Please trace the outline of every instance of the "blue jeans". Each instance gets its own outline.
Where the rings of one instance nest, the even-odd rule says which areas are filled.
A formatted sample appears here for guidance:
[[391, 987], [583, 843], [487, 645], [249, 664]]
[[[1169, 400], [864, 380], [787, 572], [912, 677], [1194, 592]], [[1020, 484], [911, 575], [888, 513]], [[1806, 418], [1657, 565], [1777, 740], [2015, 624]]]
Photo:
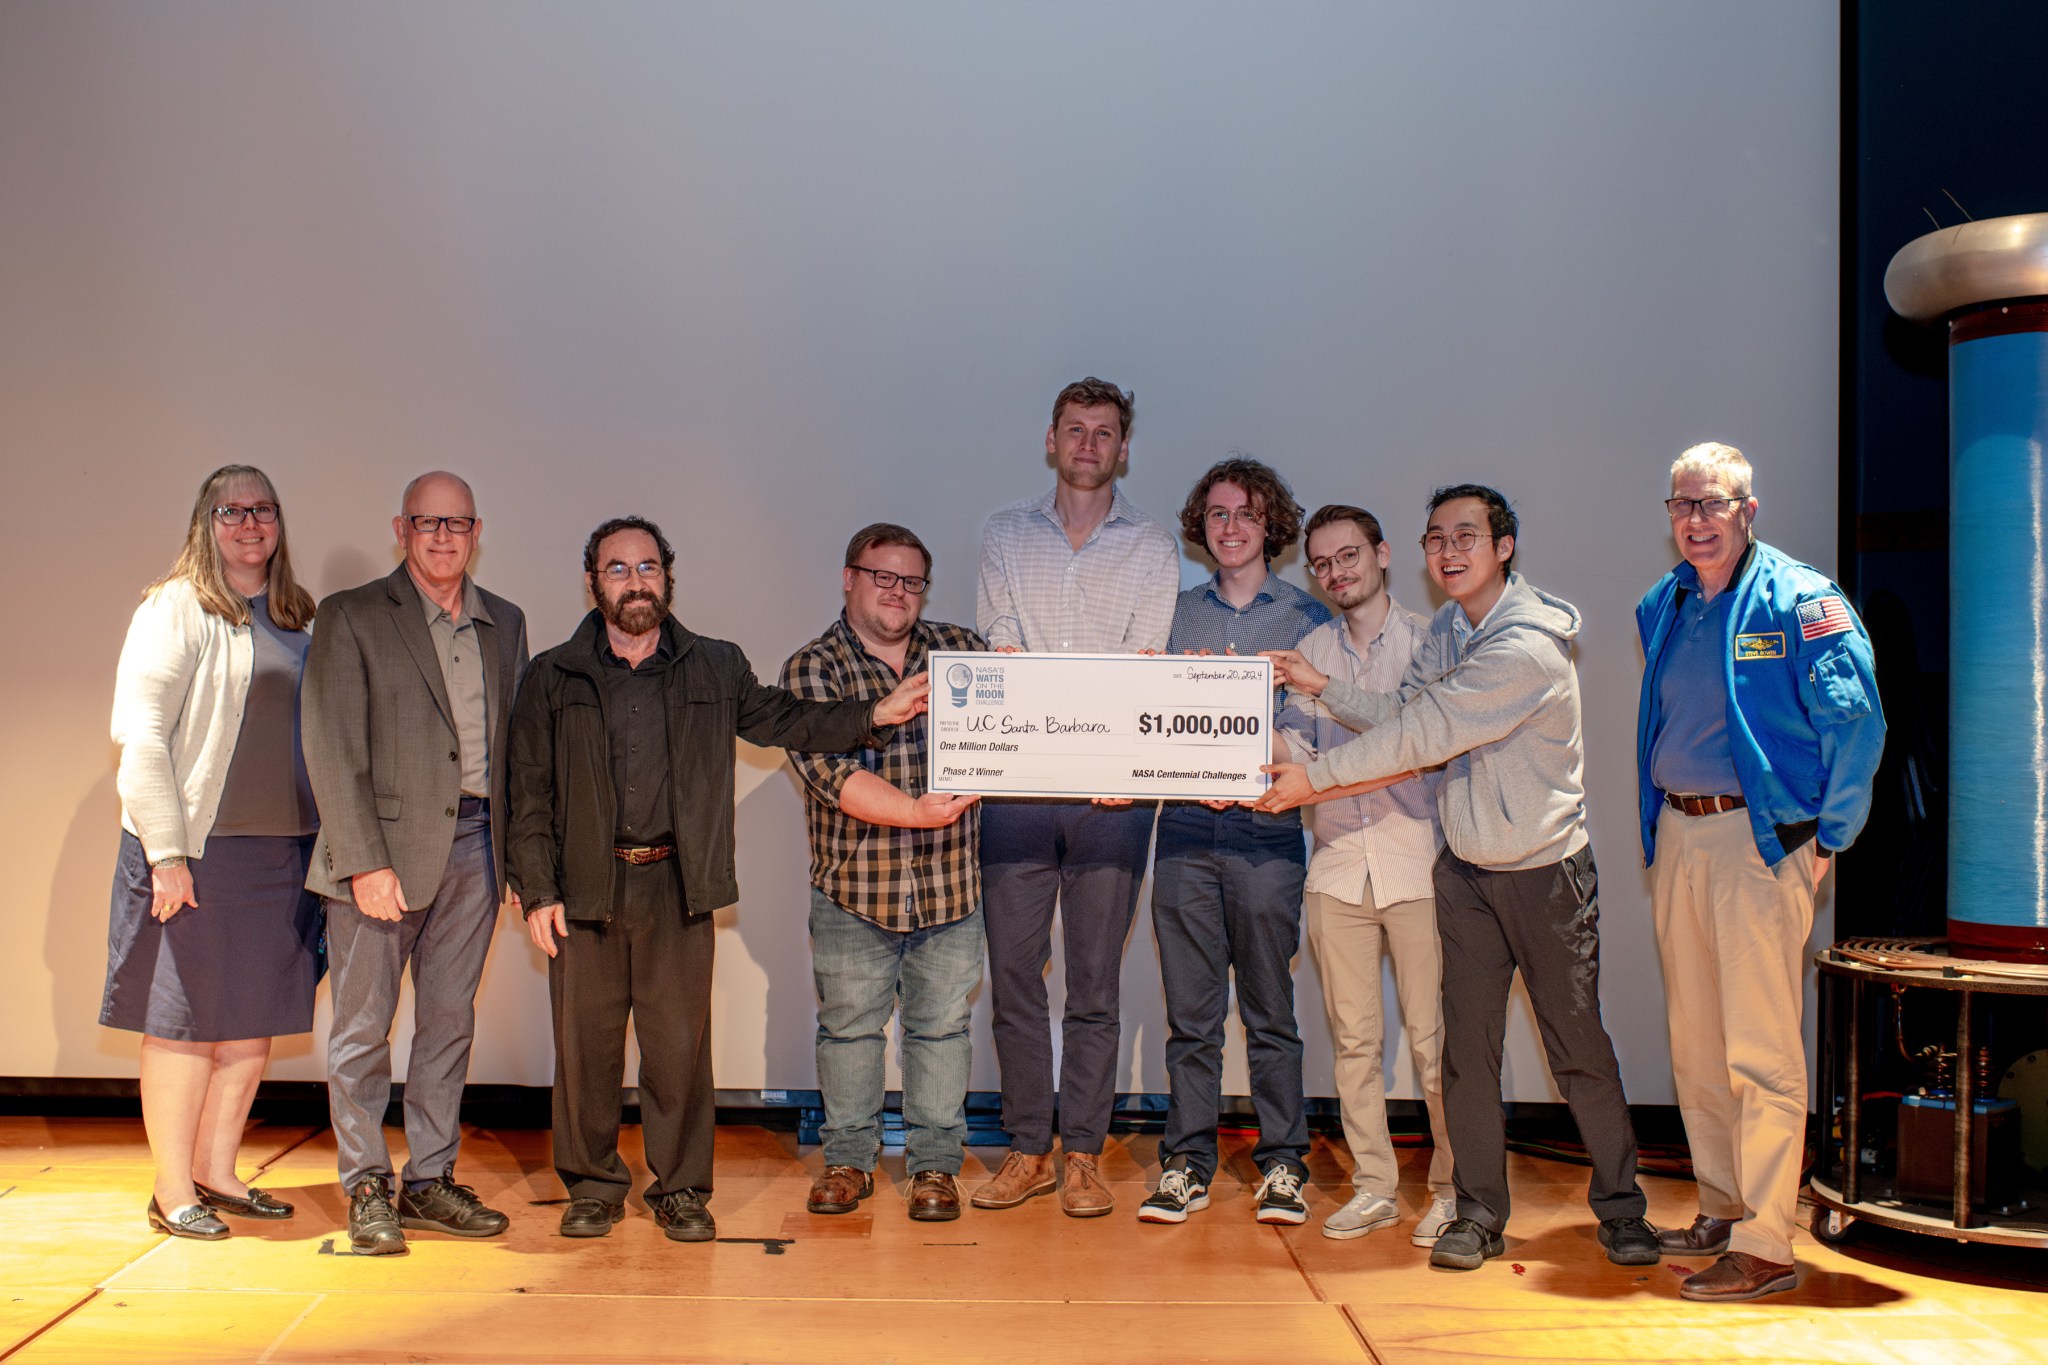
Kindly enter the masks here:
[[985, 933], [981, 911], [947, 924], [904, 932], [888, 931], [847, 911], [813, 887], [809, 919], [818, 1003], [816, 1065], [825, 1112], [822, 1134], [825, 1163], [873, 1170], [881, 1142], [880, 1118], [885, 1102], [885, 1029], [900, 1000], [902, 1016], [902, 1109], [906, 1131], [906, 1170], [912, 1174], [928, 1170], [959, 1173], [967, 1131], [964, 1109], [971, 1057], [969, 996], [980, 980]]
[[1170, 1094], [1160, 1157], [1188, 1166], [1205, 1184], [1214, 1176], [1227, 1013], [1233, 972], [1259, 1136], [1253, 1159], [1261, 1169], [1280, 1161], [1302, 1174], [1309, 1144], [1303, 1089], [1303, 1048], [1296, 1024], [1291, 967], [1299, 945], [1306, 851], [1298, 816], [1275, 817], [1237, 808], [1219, 812], [1191, 803], [1168, 803], [1159, 818], [1154, 869], [1153, 915], [1170, 1031], [1166, 1052]]

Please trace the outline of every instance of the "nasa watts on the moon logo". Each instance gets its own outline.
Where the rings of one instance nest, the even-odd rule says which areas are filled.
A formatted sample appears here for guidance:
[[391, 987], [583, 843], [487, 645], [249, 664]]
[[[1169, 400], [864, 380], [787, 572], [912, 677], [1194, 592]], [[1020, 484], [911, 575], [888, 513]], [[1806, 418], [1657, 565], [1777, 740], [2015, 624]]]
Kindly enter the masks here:
[[968, 664], [955, 662], [946, 670], [945, 681], [950, 694], [951, 704], [957, 708], [963, 708], [967, 705], [968, 695], [974, 681], [974, 672]]

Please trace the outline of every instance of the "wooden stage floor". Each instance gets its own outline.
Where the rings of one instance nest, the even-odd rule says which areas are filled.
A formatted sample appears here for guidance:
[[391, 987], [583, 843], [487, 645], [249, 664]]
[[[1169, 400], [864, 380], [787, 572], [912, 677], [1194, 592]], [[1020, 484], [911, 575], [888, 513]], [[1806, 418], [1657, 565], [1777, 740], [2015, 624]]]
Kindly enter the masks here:
[[[1156, 1169], [1154, 1137], [1117, 1138], [1104, 1164], [1120, 1202], [1109, 1218], [1068, 1220], [1048, 1197], [1000, 1214], [970, 1210], [954, 1224], [913, 1224], [903, 1215], [901, 1154], [884, 1158], [889, 1182], [857, 1215], [812, 1217], [801, 1206], [819, 1155], [787, 1134], [742, 1126], [719, 1131], [718, 1243], [668, 1243], [637, 1200], [610, 1238], [574, 1242], [555, 1235], [560, 1196], [543, 1131], [470, 1130], [458, 1175], [514, 1219], [506, 1236], [482, 1242], [415, 1234], [408, 1257], [351, 1257], [329, 1133], [255, 1124], [244, 1147], [245, 1171], [300, 1206], [287, 1224], [237, 1223], [233, 1240], [212, 1245], [151, 1234], [141, 1216], [151, 1180], [138, 1121], [0, 1119], [0, 1360], [15, 1362], [309, 1361], [588, 1362], [1380, 1362], [1772, 1361], [1936, 1365], [2048, 1361], [2048, 1255], [1869, 1231], [1839, 1250], [1801, 1240], [1799, 1289], [1752, 1305], [1698, 1306], [1678, 1299], [1679, 1262], [1641, 1269], [1609, 1265], [1594, 1241], [1582, 1167], [1513, 1157], [1517, 1206], [1505, 1257], [1473, 1273], [1432, 1271], [1403, 1226], [1344, 1243], [1322, 1238], [1317, 1222], [1346, 1191], [1344, 1154], [1317, 1139], [1311, 1223], [1283, 1230], [1253, 1222], [1247, 1139], [1230, 1136], [1211, 1207], [1179, 1228], [1139, 1224], [1134, 1211]], [[1684, 1222], [1694, 1211], [1689, 1183], [1648, 1179], [1653, 1222]], [[1420, 1152], [1406, 1153], [1401, 1199], [1410, 1219], [1421, 1199]], [[964, 1173], [970, 1188], [1002, 1153], [976, 1148]]]

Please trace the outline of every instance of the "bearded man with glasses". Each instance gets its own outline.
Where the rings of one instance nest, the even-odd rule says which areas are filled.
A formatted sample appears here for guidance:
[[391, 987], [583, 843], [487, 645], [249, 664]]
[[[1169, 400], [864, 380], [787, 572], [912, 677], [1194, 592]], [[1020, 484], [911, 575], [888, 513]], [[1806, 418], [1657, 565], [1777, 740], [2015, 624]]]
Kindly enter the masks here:
[[[460, 1139], [459, 1114], [474, 1027], [474, 998], [486, 958], [504, 879], [505, 750], [514, 689], [529, 655], [521, 609], [476, 585], [468, 574], [481, 526], [468, 483], [438, 470], [413, 479], [392, 522], [405, 562], [384, 579], [333, 595], [321, 604], [302, 684], [302, 739], [308, 775], [322, 821], [306, 885], [325, 898], [333, 1006], [328, 1052], [330, 1101], [353, 1251], [374, 1256], [407, 1251], [403, 1227], [482, 1238], [504, 1232], [508, 1220], [451, 1177]], [[402, 975], [411, 965], [416, 1019], [403, 1100], [409, 1157], [396, 1189], [382, 1125], [391, 1085], [390, 1040]]]
[[[1391, 959], [1408, 1050], [1435, 1140], [1428, 1168], [1429, 1203], [1410, 1234], [1413, 1245], [1429, 1247], [1456, 1217], [1450, 1144], [1442, 1101], [1441, 961], [1431, 869], [1444, 842], [1435, 809], [1439, 774], [1406, 772], [1377, 790], [1329, 791], [1304, 808], [1314, 845], [1307, 872], [1304, 911], [1334, 1045], [1335, 1078], [1353, 1170], [1351, 1198], [1322, 1221], [1323, 1236], [1345, 1241], [1398, 1222], [1399, 1169], [1388, 1126], [1383, 1065], [1385, 960]], [[1297, 647], [1307, 664], [1370, 693], [1396, 690], [1425, 638], [1430, 621], [1395, 602], [1387, 583], [1392, 554], [1377, 517], [1361, 507], [1333, 504], [1317, 510], [1306, 525], [1308, 571], [1342, 615], [1306, 634]], [[1306, 764], [1356, 735], [1318, 698], [1294, 690], [1277, 723], [1290, 755]]]
[[[817, 996], [816, 1068], [824, 1110], [822, 1165], [805, 1202], [811, 1214], [847, 1214], [872, 1193], [882, 1137], [887, 1026], [900, 1005], [907, 1210], [913, 1221], [950, 1221], [963, 1211], [959, 1181], [967, 1133], [964, 1107], [969, 1078], [971, 993], [980, 980], [984, 946], [977, 797], [927, 792], [929, 725], [919, 720], [896, 728], [882, 744], [847, 753], [790, 755], [803, 784], [811, 857], [810, 931]], [[842, 574], [843, 608], [836, 622], [786, 661], [781, 683], [798, 697], [831, 703], [885, 696], [903, 676], [925, 673], [931, 650], [984, 650], [980, 635], [963, 627], [921, 619], [932, 581], [930, 552], [912, 530], [878, 522], [856, 532], [847, 546]]]
[[887, 730], [923, 711], [928, 679], [914, 674], [881, 698], [817, 704], [757, 681], [739, 646], [691, 633], [672, 616], [674, 550], [653, 522], [631, 516], [607, 520], [586, 541], [582, 565], [594, 607], [568, 641], [534, 658], [512, 722], [510, 873], [522, 899], [530, 938], [546, 956], [557, 1054], [553, 1104], [554, 1164], [570, 1198], [558, 1228], [564, 1237], [602, 1237], [623, 1217], [632, 1178], [618, 1151], [626, 1028], [630, 1016], [641, 1055], [638, 1083], [652, 1217], [671, 1241], [710, 1242], [715, 1108], [710, 1012], [716, 911], [738, 901], [733, 828], [736, 735], [758, 745], [842, 752], [887, 742]]

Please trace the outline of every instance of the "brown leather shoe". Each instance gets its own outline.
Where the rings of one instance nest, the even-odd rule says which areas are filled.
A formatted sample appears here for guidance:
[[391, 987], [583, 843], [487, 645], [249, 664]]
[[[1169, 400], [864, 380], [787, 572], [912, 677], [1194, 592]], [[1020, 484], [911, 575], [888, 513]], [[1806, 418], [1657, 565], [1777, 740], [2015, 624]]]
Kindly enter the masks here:
[[872, 1172], [845, 1165], [828, 1165], [813, 1181], [806, 1204], [807, 1211], [816, 1214], [841, 1214], [854, 1211], [860, 1201], [870, 1196], [874, 1189]]
[[1717, 1256], [1727, 1251], [1734, 1220], [1699, 1214], [1688, 1227], [1658, 1230], [1657, 1239], [1660, 1252], [1665, 1255]]
[[1680, 1297], [1690, 1300], [1714, 1302], [1744, 1301], [1795, 1288], [1797, 1282], [1796, 1265], [1788, 1263], [1775, 1263], [1738, 1251], [1731, 1251], [1721, 1256], [1714, 1265], [1685, 1279], [1680, 1286]]
[[970, 1200], [974, 1206], [987, 1209], [1001, 1209], [1014, 1207], [1030, 1199], [1053, 1191], [1058, 1187], [1055, 1175], [1055, 1158], [1050, 1152], [1042, 1154], [1027, 1154], [1012, 1149], [995, 1176], [976, 1191]]
[[962, 1200], [957, 1180], [952, 1173], [927, 1169], [913, 1174], [907, 1196], [909, 1216], [914, 1221], [949, 1221], [959, 1218], [962, 1212]]
[[1109, 1214], [1114, 1208], [1114, 1195], [1098, 1174], [1098, 1154], [1069, 1152], [1064, 1155], [1064, 1176], [1060, 1191], [1060, 1201], [1063, 1212], [1072, 1217], [1094, 1217]]

